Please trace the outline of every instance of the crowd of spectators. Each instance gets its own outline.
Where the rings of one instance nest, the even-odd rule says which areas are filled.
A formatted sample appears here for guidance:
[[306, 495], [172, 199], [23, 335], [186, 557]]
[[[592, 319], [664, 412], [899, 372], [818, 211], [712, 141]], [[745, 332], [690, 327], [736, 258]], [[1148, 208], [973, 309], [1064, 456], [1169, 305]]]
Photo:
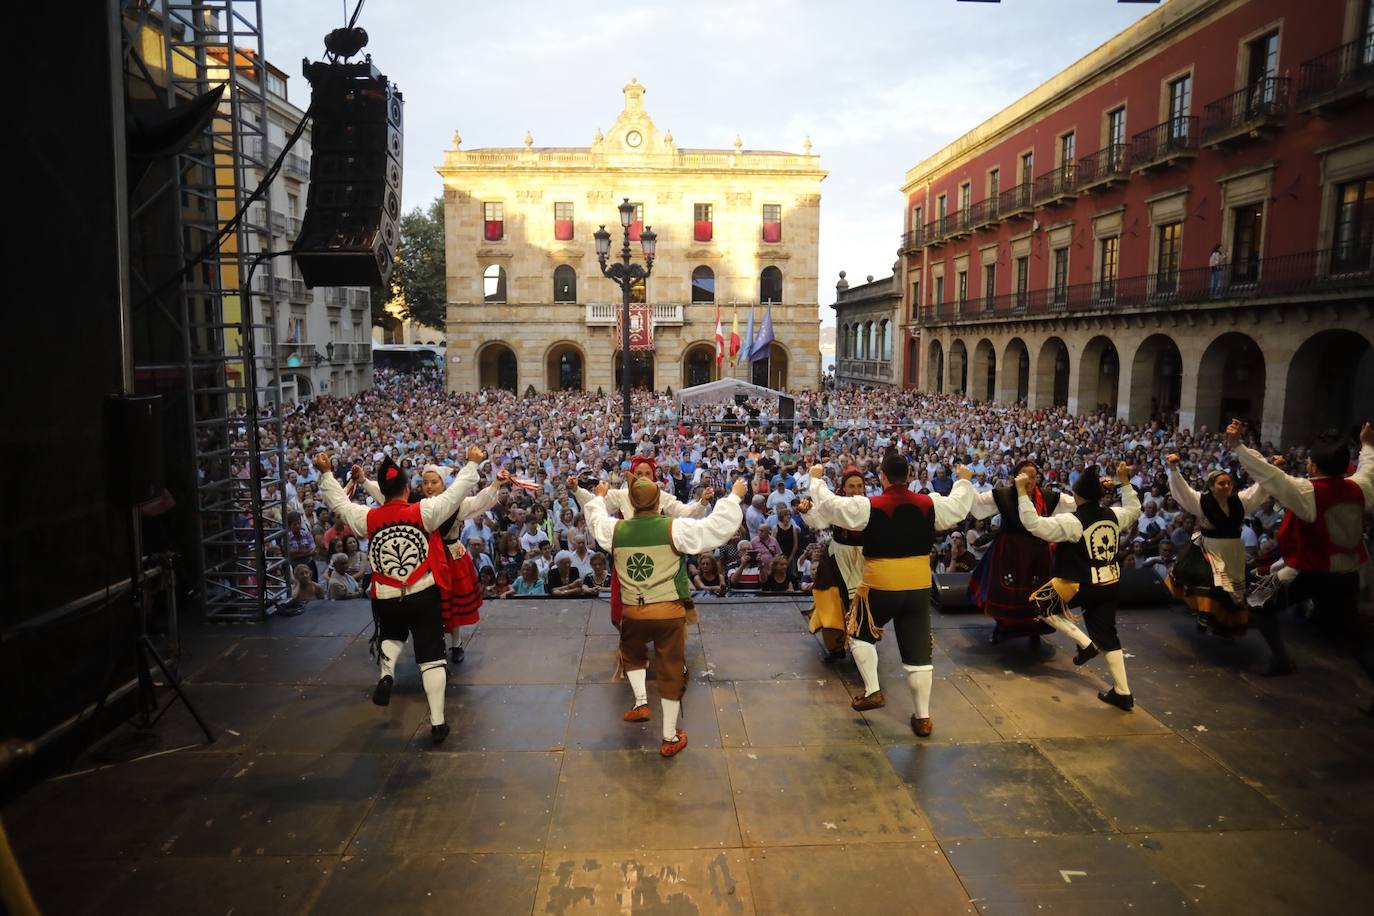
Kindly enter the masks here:
[[[1161, 421], [1133, 426], [1107, 413], [1075, 417], [1062, 408], [1036, 409], [898, 389], [830, 388], [795, 393], [797, 423], [783, 424], [767, 400], [681, 408], [670, 393], [638, 392], [634, 402], [634, 451], [656, 458], [663, 487], [684, 502], [725, 494], [738, 476], [750, 485], [744, 521], [734, 539], [713, 554], [689, 558], [689, 576], [699, 598], [743, 593], [802, 593], [809, 589], [827, 534], [809, 529], [796, 508], [805, 491], [809, 465], [823, 464], [833, 489], [849, 465], [866, 470], [869, 492], [877, 493], [876, 464], [894, 446], [912, 461], [912, 490], [949, 494], [958, 464], [968, 465], [979, 492], [1010, 483], [1014, 463], [1028, 457], [1038, 462], [1046, 487], [1067, 491], [1087, 465], [1113, 468], [1122, 459], [1132, 466], [1144, 508], [1140, 520], [1123, 534], [1124, 564], [1163, 572], [1196, 529], [1196, 521], [1169, 497], [1164, 456], [1178, 453], [1183, 474], [1198, 489], [1211, 468], [1228, 468], [1241, 489], [1249, 483], [1216, 429], [1178, 429]], [[469, 443], [479, 445], [489, 455], [481, 467], [483, 486], [502, 468], [534, 488], [507, 488], [491, 512], [465, 522], [461, 536], [473, 555], [486, 598], [607, 594], [607, 561], [588, 536], [580, 506], [566, 486], [572, 476], [590, 490], [600, 478], [622, 486], [632, 455], [620, 449], [620, 398], [585, 391], [447, 393], [440, 372], [376, 369], [373, 389], [345, 398], [321, 397], [283, 409], [284, 504], [294, 593], [342, 598], [364, 594], [369, 576], [365, 541], [331, 516], [317, 493], [313, 454], [330, 453], [341, 482], [356, 462], [368, 473], [388, 454], [407, 472], [416, 488], [425, 465], [458, 466]], [[931, 557], [938, 571], [971, 571], [993, 539], [998, 519], [968, 520], [941, 537]], [[1274, 535], [1283, 511], [1270, 501], [1246, 521], [1246, 548], [1257, 561], [1276, 553]], [[276, 443], [266, 443], [266, 478], [275, 478]], [[1306, 467], [1301, 448], [1285, 455], [1290, 470]], [[1251, 436], [1251, 443], [1272, 455], [1274, 447]]]

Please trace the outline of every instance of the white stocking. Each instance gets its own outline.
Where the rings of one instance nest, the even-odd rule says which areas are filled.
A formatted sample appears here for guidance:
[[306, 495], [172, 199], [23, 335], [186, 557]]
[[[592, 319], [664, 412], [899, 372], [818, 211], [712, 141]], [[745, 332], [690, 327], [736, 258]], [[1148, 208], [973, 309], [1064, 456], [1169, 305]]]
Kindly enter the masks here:
[[854, 638], [851, 642], [851, 652], [864, 684], [864, 696], [869, 696], [879, 691], [880, 687], [878, 675], [878, 653], [875, 645]]
[[914, 666], [904, 665], [907, 675], [907, 681], [912, 694], [915, 710], [916, 718], [930, 718], [930, 701], [933, 685], [933, 665]]
[[1114, 650], [1105, 653], [1105, 658], [1114, 686], [1115, 692], [1119, 695], [1125, 696], [1131, 693], [1128, 685], [1124, 660], [1123, 650]]
[[675, 700], [661, 699], [663, 714], [663, 740], [673, 741], [676, 737], [676, 725], [680, 710], [681, 701]]
[[647, 704], [647, 694], [646, 690], [647, 678], [647, 669], [626, 670], [626, 677], [634, 693], [635, 705], [639, 706]]
[[430, 711], [430, 722], [433, 727], [445, 723], [444, 707], [447, 678], [446, 666], [443, 661], [426, 662], [420, 666], [423, 685]]
[[394, 678], [396, 663], [405, 645], [402, 641], [390, 640], [383, 640], [380, 644], [380, 655], [379, 664], [381, 676], [390, 676]]
[[1090, 638], [1078, 627], [1071, 621], [1062, 615], [1049, 615], [1041, 619], [1046, 623], [1059, 632], [1067, 636], [1081, 648], [1087, 648], [1091, 643]]

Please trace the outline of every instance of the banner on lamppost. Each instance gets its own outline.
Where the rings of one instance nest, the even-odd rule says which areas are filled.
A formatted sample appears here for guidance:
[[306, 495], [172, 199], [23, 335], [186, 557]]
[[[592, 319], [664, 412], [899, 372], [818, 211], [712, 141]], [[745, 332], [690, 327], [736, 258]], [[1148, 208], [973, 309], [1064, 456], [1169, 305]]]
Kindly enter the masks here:
[[[652, 305], [642, 303], [629, 305], [630, 319], [630, 351], [652, 351], [654, 347], [652, 313]], [[623, 311], [618, 311], [616, 318], [615, 342], [618, 349], [624, 339], [623, 322]]]

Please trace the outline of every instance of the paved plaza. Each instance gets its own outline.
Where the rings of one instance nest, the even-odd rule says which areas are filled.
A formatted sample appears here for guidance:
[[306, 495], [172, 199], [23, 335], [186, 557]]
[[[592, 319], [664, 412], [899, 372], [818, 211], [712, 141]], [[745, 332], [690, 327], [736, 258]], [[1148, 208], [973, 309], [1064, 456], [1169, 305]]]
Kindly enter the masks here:
[[186, 632], [183, 664], [192, 697], [217, 730], [218, 742], [202, 746], [184, 708], [172, 708], [152, 741], [116, 733], [96, 759], [37, 787], [5, 811], [6, 824], [44, 913], [682, 914], [1139, 913], [1341, 913], [1361, 910], [1374, 893], [1374, 724], [1361, 710], [1372, 695], [1355, 666], [1299, 621], [1289, 624], [1299, 674], [1274, 681], [1255, 676], [1264, 654], [1257, 635], [1230, 642], [1203, 634], [1178, 610], [1126, 611], [1121, 628], [1138, 707], [1126, 715], [1097, 701], [1103, 669], [1074, 670], [1065, 644], [1047, 641], [1036, 658], [1023, 640], [991, 647], [984, 617], [937, 615], [933, 738], [921, 741], [909, 731], [910, 699], [891, 637], [879, 646], [888, 707], [860, 715], [848, 708], [859, 681], [851, 663], [828, 667], [804, 627], [806, 599], [706, 604], [687, 644], [692, 679], [683, 707], [691, 746], [673, 760], [658, 756], [658, 699], [652, 724], [622, 723], [630, 691], [611, 679], [616, 639], [604, 603], [586, 600], [488, 603], [464, 663], [450, 668], [448, 743], [432, 747], [420, 682], [407, 648], [390, 708], [372, 706], [368, 603], [316, 604], [298, 618]]

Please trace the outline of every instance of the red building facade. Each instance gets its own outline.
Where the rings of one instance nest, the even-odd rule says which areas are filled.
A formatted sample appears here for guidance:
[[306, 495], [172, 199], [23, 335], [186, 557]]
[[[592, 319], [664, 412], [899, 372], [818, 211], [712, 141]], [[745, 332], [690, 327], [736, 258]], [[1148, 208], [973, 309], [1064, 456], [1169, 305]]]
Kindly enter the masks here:
[[965, 392], [978, 399], [1066, 405], [1074, 414], [1106, 409], [1134, 424], [1160, 418], [1213, 429], [1231, 416], [1242, 416], [1275, 442], [1291, 442], [1374, 411], [1374, 369], [1371, 258], [1374, 247], [1374, 0], [1172, 0], [1014, 104], [909, 171], [906, 183], [904, 384], [926, 390]]

